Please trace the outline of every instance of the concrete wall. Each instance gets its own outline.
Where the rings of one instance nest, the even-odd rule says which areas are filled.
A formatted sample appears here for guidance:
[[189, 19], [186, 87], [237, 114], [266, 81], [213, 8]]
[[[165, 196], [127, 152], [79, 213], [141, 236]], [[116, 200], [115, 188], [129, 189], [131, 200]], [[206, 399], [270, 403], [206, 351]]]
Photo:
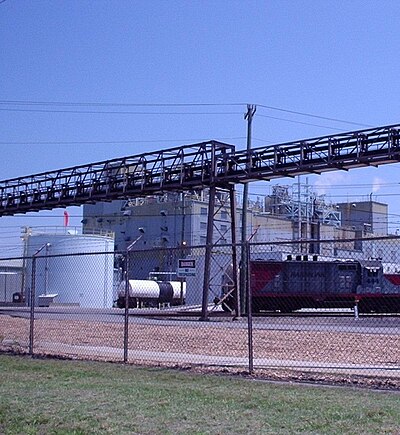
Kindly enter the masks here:
[[361, 201], [363, 202], [339, 203], [338, 206], [342, 214], [342, 225], [360, 231], [365, 234], [368, 233], [372, 233], [376, 235], [388, 235], [388, 204], [380, 203], [373, 201]]

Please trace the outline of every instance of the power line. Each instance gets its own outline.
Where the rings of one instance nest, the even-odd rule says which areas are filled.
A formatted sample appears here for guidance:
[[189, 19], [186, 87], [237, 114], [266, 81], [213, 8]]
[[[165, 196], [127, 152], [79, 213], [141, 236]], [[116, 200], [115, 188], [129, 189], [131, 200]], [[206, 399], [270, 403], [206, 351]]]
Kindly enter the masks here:
[[[375, 192], [377, 193], [372, 193], [372, 196], [377, 197], [383, 197], [400, 196], [400, 193], [383, 193]], [[342, 198], [347, 197], [349, 196], [345, 193], [341, 193], [343, 194], [322, 194], [329, 197], [330, 198]], [[354, 198], [355, 196], [359, 197], [366, 196], [370, 197], [370, 193], [359, 193], [356, 195], [352, 195], [350, 198]], [[252, 196], [259, 196], [262, 194], [258, 193], [251, 193]], [[355, 200], [353, 199], [353, 203]], [[320, 196], [322, 195], [317, 195]]]
[[[254, 137], [253, 135], [252, 138], [252, 139], [258, 141], [266, 143], [271, 143], [271, 144], [275, 142], [268, 140]], [[246, 137], [242, 137], [241, 139], [246, 139]]]
[[[215, 103], [139, 103], [101, 102], [72, 102], [50, 101], [17, 100], [16, 100], [0, 100], [0, 104], [4, 105], [35, 106], [52, 106], [71, 107], [75, 106], [82, 107], [159, 107], [222, 107], [245, 106], [249, 103], [241, 102]], [[323, 116], [299, 111], [261, 104], [256, 104], [258, 107], [270, 110], [278, 111], [292, 114], [337, 122], [364, 127], [374, 127], [371, 125], [330, 117]]]
[[79, 110], [58, 110], [36, 109], [20, 109], [0, 108], [0, 111], [13, 112], [25, 112], [48, 113], [60, 113], [83, 114], [118, 114], [123, 115], [127, 114], [140, 115], [242, 115], [242, 112], [150, 112], [128, 111], [101, 111]]
[[311, 117], [319, 119], [327, 120], [331, 121], [344, 123], [358, 126], [367, 127], [374, 127], [371, 125], [360, 123], [344, 120], [336, 118], [327, 117], [313, 114], [286, 109], [261, 104], [257, 104], [257, 108], [258, 107], [289, 113], [304, 116]]
[[[309, 184], [308, 186], [313, 188], [315, 190], [316, 187], [323, 187], [335, 189], [350, 188], [370, 188], [372, 189], [374, 185], [373, 183], [356, 183], [352, 184], [343, 184], [337, 185], [327, 184], [323, 184], [313, 185]], [[381, 187], [384, 187], [395, 186], [400, 187], [400, 183], [398, 182], [394, 182], [392, 183], [388, 182], [386, 183], [377, 183], [381, 189]], [[291, 187], [292, 185], [296, 185], [298, 184], [294, 182], [291, 184], [278, 184], [276, 185], [283, 186], [287, 187], [285, 186]], [[255, 190], [260, 189], [264, 190], [264, 187], [260, 186], [255, 186], [251, 189]], [[300, 184], [303, 186], [307, 186], [306, 184], [302, 183]]]
[[[156, 112], [122, 111], [107, 111], [73, 110], [58, 110], [36, 109], [20, 109], [0, 108], [0, 111], [7, 112], [42, 113], [85, 114], [99, 114], [128, 115], [166, 115], [170, 116], [174, 115], [242, 115], [242, 112]], [[265, 115], [259, 114], [256, 116], [287, 122], [317, 127], [338, 131], [343, 131], [343, 129], [322, 125], [293, 120]]]
[[[355, 183], [353, 184], [343, 184], [332, 186], [332, 184], [319, 184], [318, 187], [330, 187], [335, 189], [342, 188], [346, 188], [351, 187], [349, 188], [358, 187], [368, 187], [373, 188], [374, 184], [372, 183], [364, 183], [366, 184], [361, 183], [359, 184]], [[380, 186], [378, 187], [396, 186], [400, 186], [400, 182], [396, 182], [392, 183], [378, 183], [376, 184]]]
[[48, 101], [13, 100], [0, 100], [0, 104], [11, 105], [23, 105], [56, 106], [87, 106], [110, 107], [202, 107], [213, 106], [217, 107], [230, 106], [246, 106], [247, 103], [236, 102], [230, 103], [118, 103], [112, 102], [108, 103], [98, 102], [70, 102]]
[[[32, 141], [12, 142], [0, 141], [0, 145], [58, 145], [81, 144], [120, 144], [143, 143], [175, 142], [202, 141], [209, 140], [204, 138], [193, 138], [191, 139], [167, 139], [145, 140], [132, 140], [98, 141]], [[225, 137], [213, 138], [216, 140], [238, 140], [245, 139], [245, 136], [239, 136], [237, 137]], [[256, 140], [262, 140], [261, 138]]]
[[344, 130], [339, 128], [327, 126], [309, 123], [303, 122], [301, 121], [291, 120], [284, 118], [275, 117], [266, 115], [258, 114], [256, 114], [256, 116], [266, 118], [283, 121], [299, 124], [317, 127], [324, 128], [337, 131], [342, 131]]

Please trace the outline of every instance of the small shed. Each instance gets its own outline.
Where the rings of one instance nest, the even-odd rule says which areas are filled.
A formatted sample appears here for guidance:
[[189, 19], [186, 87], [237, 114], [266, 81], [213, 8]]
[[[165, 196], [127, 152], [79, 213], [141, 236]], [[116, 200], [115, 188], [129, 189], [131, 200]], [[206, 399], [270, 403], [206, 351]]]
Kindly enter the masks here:
[[22, 259], [8, 259], [4, 260], [0, 260], [0, 304], [7, 304], [13, 302], [13, 294], [21, 292], [22, 286], [22, 272], [23, 266]]

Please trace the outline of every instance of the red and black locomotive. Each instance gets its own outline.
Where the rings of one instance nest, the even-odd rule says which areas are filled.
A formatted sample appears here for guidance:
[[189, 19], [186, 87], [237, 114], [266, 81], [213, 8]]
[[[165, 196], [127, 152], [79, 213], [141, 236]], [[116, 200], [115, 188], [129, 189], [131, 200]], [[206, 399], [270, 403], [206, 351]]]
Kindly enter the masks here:
[[[249, 266], [249, 284], [252, 297], [252, 312], [271, 311], [290, 312], [304, 308], [351, 308], [357, 305], [360, 312], [400, 312], [400, 269], [395, 267], [388, 267], [379, 260], [320, 260], [318, 256], [298, 255], [294, 256], [288, 255], [286, 261], [268, 260], [251, 260]], [[229, 290], [232, 272], [232, 267], [222, 278], [222, 299]], [[222, 303], [224, 310], [229, 311], [234, 308], [234, 296], [228, 296]]]

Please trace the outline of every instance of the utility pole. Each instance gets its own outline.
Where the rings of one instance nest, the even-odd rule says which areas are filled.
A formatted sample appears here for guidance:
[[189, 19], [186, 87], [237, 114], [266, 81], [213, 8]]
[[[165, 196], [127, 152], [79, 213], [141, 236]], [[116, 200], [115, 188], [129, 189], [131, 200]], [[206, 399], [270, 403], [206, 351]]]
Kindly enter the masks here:
[[[240, 279], [240, 292], [242, 312], [247, 313], [247, 306], [248, 276], [248, 258], [245, 247], [245, 243], [247, 242], [247, 219], [248, 197], [248, 183], [244, 183], [243, 194], [242, 216], [241, 249], [241, 256]], [[246, 148], [248, 153], [247, 166], [249, 168], [251, 164], [250, 159], [252, 129], [252, 122], [256, 109], [256, 105], [248, 104], [246, 113], [243, 119], [247, 120], [247, 146]]]

